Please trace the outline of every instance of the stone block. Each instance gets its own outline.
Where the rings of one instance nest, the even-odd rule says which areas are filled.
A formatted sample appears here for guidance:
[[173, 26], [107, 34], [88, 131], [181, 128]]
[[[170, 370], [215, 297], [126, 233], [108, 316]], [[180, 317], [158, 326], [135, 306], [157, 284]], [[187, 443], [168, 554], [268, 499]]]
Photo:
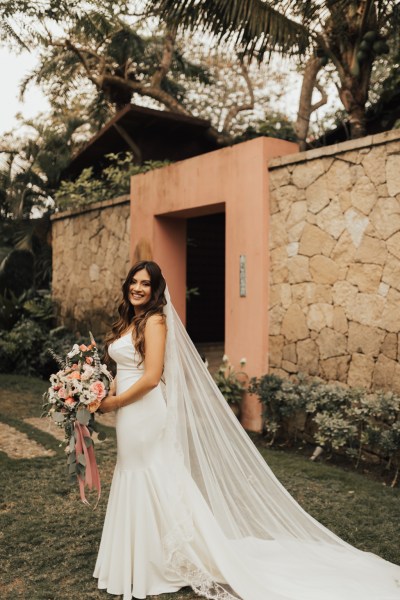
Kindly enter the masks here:
[[288, 274], [288, 279], [289, 283], [300, 283], [310, 281], [311, 277], [309, 269], [309, 259], [305, 256], [298, 255], [293, 257], [288, 258], [287, 262]]
[[279, 207], [280, 211], [284, 211], [286, 209], [290, 209], [291, 205], [297, 201], [304, 199], [304, 192], [300, 190], [294, 185], [286, 185], [275, 190], [274, 195], [277, 200]]
[[292, 301], [304, 307], [317, 302], [328, 303], [332, 303], [332, 286], [308, 282], [297, 284], [291, 286], [292, 297]]
[[355, 298], [353, 304], [347, 307], [346, 312], [349, 319], [362, 324], [378, 327], [382, 326], [381, 324], [383, 312], [387, 301], [381, 296], [376, 294], [358, 293]]
[[318, 347], [314, 341], [310, 339], [305, 339], [305, 340], [297, 342], [296, 346], [297, 356], [298, 358], [297, 363], [299, 372], [302, 373], [316, 376], [319, 372], [319, 366], [318, 368], [319, 358], [319, 352]]
[[333, 289], [333, 301], [334, 305], [343, 307], [347, 317], [348, 317], [348, 312], [353, 304], [358, 293], [358, 288], [350, 283], [346, 281], [339, 281], [334, 284]]
[[287, 167], [283, 167], [274, 169], [269, 172], [269, 178], [272, 189], [279, 188], [287, 185], [291, 183], [291, 175]]
[[343, 191], [351, 189], [352, 185], [351, 165], [337, 158], [336, 158], [327, 172], [327, 176], [328, 184], [329, 191], [338, 194]]
[[315, 214], [319, 213], [322, 209], [328, 205], [332, 197], [329, 191], [328, 184], [326, 176], [323, 176], [316, 181], [307, 188], [305, 194], [307, 206], [308, 210], [312, 213]]
[[286, 249], [288, 257], [292, 257], [297, 255], [298, 253], [299, 242], [291, 242], [287, 244]]
[[280, 211], [276, 190], [272, 190], [270, 191], [269, 204], [269, 211], [272, 216]]
[[361, 263], [356, 263], [354, 264], [350, 264], [346, 276], [347, 281], [357, 286], [361, 292], [366, 292], [377, 293], [380, 285], [382, 274], [382, 266], [373, 264]]
[[378, 358], [376, 362], [374, 367], [372, 380], [374, 388], [379, 389], [393, 389], [393, 384], [395, 377], [397, 369], [397, 362], [381, 354]]
[[333, 313], [334, 309], [332, 304], [321, 303], [317, 303], [309, 306], [307, 317], [307, 325], [310, 330], [319, 331], [326, 327], [332, 328], [333, 324]]
[[316, 222], [319, 228], [328, 233], [334, 238], [338, 239], [346, 227], [346, 222], [340, 204], [339, 200], [335, 198], [331, 200], [327, 207], [320, 211], [317, 216]]
[[362, 165], [366, 174], [373, 184], [376, 186], [380, 184], [384, 184], [386, 181], [386, 174], [385, 170], [386, 164], [386, 149], [385, 145], [371, 147], [371, 151], [362, 158]]
[[348, 323], [344, 309], [340, 306], [334, 306], [333, 311], [333, 329], [341, 333], [347, 333], [348, 329]]
[[281, 368], [285, 371], [292, 374], [298, 372], [298, 366], [295, 364], [289, 361], [283, 360], [282, 363]]
[[391, 254], [393, 254], [396, 258], [400, 260], [400, 232], [398, 232], [394, 234], [394, 235], [387, 239], [386, 244], [387, 248]]
[[305, 224], [305, 222], [300, 222], [295, 225], [292, 226], [287, 232], [287, 238], [289, 242], [297, 242], [300, 240]]
[[269, 365], [272, 367], [280, 367], [282, 363], [282, 352], [284, 341], [283, 335], [269, 335]]
[[350, 356], [342, 356], [325, 359], [320, 361], [319, 365], [320, 369], [320, 376], [324, 379], [329, 381], [346, 383], [349, 369]]
[[[395, 198], [389, 198], [381, 198], [370, 214], [371, 223], [381, 238], [386, 240], [394, 234], [400, 231], [400, 202]], [[399, 172], [399, 178], [400, 176], [400, 170]]]
[[286, 308], [290, 307], [291, 301], [291, 288], [290, 284], [282, 283], [278, 283], [280, 284], [271, 285], [269, 292], [269, 306], [272, 307], [278, 304]]
[[397, 359], [398, 341], [398, 337], [397, 333], [387, 333], [385, 336], [381, 346], [380, 352], [388, 358], [395, 360]]
[[318, 178], [324, 173], [324, 167], [323, 163], [319, 159], [314, 161], [309, 161], [295, 166], [292, 174], [292, 178], [293, 184], [299, 188], [306, 188], [309, 186]]
[[309, 333], [304, 312], [298, 304], [292, 304], [285, 313], [282, 322], [281, 332], [289, 342], [293, 342], [299, 340], [309, 337]]
[[320, 358], [321, 360], [346, 354], [347, 344], [346, 336], [330, 328], [326, 327], [320, 333], [316, 341], [319, 351]]
[[271, 284], [276, 283], [288, 282], [288, 274], [287, 261], [288, 259], [285, 246], [281, 246], [270, 251], [270, 280]]
[[372, 381], [372, 376], [374, 368], [375, 362], [373, 358], [364, 354], [353, 353], [351, 357], [351, 362], [349, 367], [347, 383], [350, 387], [370, 389]]
[[269, 334], [272, 336], [280, 335], [281, 333], [282, 320], [284, 315], [285, 315], [286, 311], [281, 305], [276, 305], [269, 310]]
[[379, 265], [384, 265], [386, 261], [387, 257], [387, 251], [385, 242], [376, 238], [365, 235], [362, 240], [360, 245], [356, 250], [354, 258], [357, 262], [378, 264]]
[[400, 259], [391, 254], [389, 254], [385, 265], [383, 269], [382, 277], [382, 281], [387, 284], [396, 289], [400, 289]]
[[304, 228], [300, 240], [299, 253], [306, 256], [313, 256], [317, 254], [322, 254], [329, 256], [335, 244], [335, 241], [333, 237], [319, 228], [313, 225], [307, 223]]
[[400, 193], [400, 154], [391, 154], [387, 157], [386, 168], [386, 180], [388, 191], [390, 196], [395, 196]]
[[275, 248], [287, 243], [287, 231], [286, 222], [283, 214], [280, 212], [271, 217], [270, 224], [270, 247]]
[[347, 265], [353, 262], [357, 249], [353, 242], [352, 238], [346, 229], [342, 234], [337, 242], [334, 247], [330, 257], [333, 260], [338, 264]]
[[397, 333], [400, 329], [400, 293], [396, 290], [390, 289], [387, 295], [386, 299], [383, 299], [385, 303], [380, 322], [380, 326], [389, 332]]
[[99, 279], [100, 273], [100, 269], [98, 265], [94, 263], [92, 263], [89, 268], [89, 277], [91, 282], [97, 281]]
[[286, 227], [289, 229], [295, 225], [301, 222], [305, 222], [307, 214], [307, 205], [306, 201], [299, 201], [293, 203], [290, 209], [288, 216], [286, 220]]
[[353, 208], [348, 209], [345, 214], [346, 228], [350, 236], [355, 247], [358, 248], [362, 241], [365, 232], [367, 232], [367, 229], [370, 224], [368, 217], [362, 214], [356, 210], [352, 207]]
[[327, 257], [322, 255], [316, 255], [310, 258], [309, 265], [309, 271], [310, 271], [312, 280], [316, 283], [325, 284], [334, 284], [338, 280], [339, 272], [338, 265], [334, 261]]
[[297, 357], [296, 346], [295, 342], [290, 344], [286, 344], [283, 348], [282, 356], [284, 360], [289, 361], [295, 364], [297, 363]]
[[380, 354], [382, 343], [385, 337], [385, 331], [379, 328], [354, 322], [349, 322], [348, 339], [348, 352], [352, 354], [355, 353], [369, 355], [376, 357]]
[[357, 179], [350, 193], [352, 206], [365, 215], [369, 215], [369, 214], [375, 205], [378, 199], [376, 187], [373, 185], [368, 177], [364, 176], [358, 179]]

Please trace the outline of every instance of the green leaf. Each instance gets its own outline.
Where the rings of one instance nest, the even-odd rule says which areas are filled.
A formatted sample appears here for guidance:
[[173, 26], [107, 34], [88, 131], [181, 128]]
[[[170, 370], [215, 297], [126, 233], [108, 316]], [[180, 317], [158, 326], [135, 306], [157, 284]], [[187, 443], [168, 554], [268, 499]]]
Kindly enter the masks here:
[[79, 454], [78, 459], [78, 463], [83, 466], [85, 467], [86, 465], [86, 459], [84, 455], [85, 454]]
[[71, 463], [68, 468], [68, 471], [70, 475], [75, 474], [77, 471], [77, 466], [75, 462], [73, 463]]
[[68, 460], [67, 458], [68, 464], [72, 464], [76, 463], [76, 458], [75, 453], [70, 453], [68, 456]]
[[90, 412], [85, 408], [79, 408], [77, 412], [77, 419], [80, 424], [86, 426], [88, 425], [90, 418]]
[[53, 416], [53, 420], [58, 423], [60, 423], [64, 422], [65, 418], [65, 416], [63, 413], [56, 411], [58, 412], [54, 412], [52, 416]]
[[87, 448], [88, 448], [93, 445], [93, 441], [91, 437], [85, 436], [84, 439], [85, 444]]

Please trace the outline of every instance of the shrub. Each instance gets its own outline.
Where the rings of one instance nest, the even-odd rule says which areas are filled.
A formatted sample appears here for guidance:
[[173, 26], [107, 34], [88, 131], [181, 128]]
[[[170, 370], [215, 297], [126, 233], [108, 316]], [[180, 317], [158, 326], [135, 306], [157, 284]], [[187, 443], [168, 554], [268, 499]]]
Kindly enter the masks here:
[[57, 208], [61, 210], [66, 210], [117, 197], [121, 195], [129, 193], [131, 176], [165, 166], [170, 163], [167, 161], [146, 161], [141, 165], [135, 164], [133, 154], [127, 151], [126, 153], [110, 154], [105, 156], [109, 164], [97, 177], [93, 172], [93, 167], [85, 168], [78, 177], [73, 181], [62, 181], [57, 192], [55, 194], [55, 203]]
[[45, 339], [45, 335], [39, 324], [30, 319], [23, 318], [9, 331], [4, 331], [0, 332], [0, 372], [5, 373], [16, 373], [28, 375], [32, 375], [37, 373], [39, 362], [39, 355]]
[[354, 460], [356, 467], [365, 453], [373, 453], [387, 462], [387, 466], [396, 468], [393, 484], [397, 482], [400, 466], [400, 397], [391, 392], [377, 391], [373, 392], [324, 383], [320, 380], [307, 380], [301, 377], [294, 381], [286, 381], [272, 374], [250, 379], [249, 392], [258, 395], [263, 406], [263, 432], [271, 445], [277, 440], [291, 443], [300, 436], [305, 440], [315, 443], [330, 452], [344, 454]]

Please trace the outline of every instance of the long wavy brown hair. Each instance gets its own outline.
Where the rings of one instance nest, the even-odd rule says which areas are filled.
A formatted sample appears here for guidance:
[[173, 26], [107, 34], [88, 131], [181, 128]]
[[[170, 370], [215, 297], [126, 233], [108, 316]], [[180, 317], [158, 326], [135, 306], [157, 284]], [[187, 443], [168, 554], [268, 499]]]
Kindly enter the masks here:
[[[106, 363], [111, 364], [112, 360], [108, 352], [108, 348], [110, 344], [121, 336], [123, 332], [132, 327], [132, 337], [135, 349], [139, 353], [140, 359], [139, 366], [143, 362], [145, 355], [145, 345], [144, 332], [147, 320], [150, 316], [155, 314], [160, 315], [165, 323], [165, 316], [163, 312], [163, 308], [167, 302], [165, 296], [166, 282], [163, 276], [159, 265], [153, 261], [142, 260], [135, 263], [131, 268], [122, 286], [122, 300], [118, 307], [119, 318], [112, 324], [111, 331], [106, 335], [104, 348]], [[151, 284], [151, 297], [148, 303], [144, 306], [141, 314], [135, 315], [134, 308], [129, 300], [129, 288], [135, 274], [144, 268], [148, 272]]]

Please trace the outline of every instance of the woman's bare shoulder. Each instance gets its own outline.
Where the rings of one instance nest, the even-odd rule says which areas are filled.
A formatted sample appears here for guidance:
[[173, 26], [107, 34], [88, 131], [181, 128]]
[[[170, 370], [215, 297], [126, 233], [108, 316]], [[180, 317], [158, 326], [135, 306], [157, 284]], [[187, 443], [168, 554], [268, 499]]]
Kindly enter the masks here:
[[148, 324], [153, 325], [165, 325], [165, 316], [160, 314], [152, 314], [147, 318], [146, 327]]

